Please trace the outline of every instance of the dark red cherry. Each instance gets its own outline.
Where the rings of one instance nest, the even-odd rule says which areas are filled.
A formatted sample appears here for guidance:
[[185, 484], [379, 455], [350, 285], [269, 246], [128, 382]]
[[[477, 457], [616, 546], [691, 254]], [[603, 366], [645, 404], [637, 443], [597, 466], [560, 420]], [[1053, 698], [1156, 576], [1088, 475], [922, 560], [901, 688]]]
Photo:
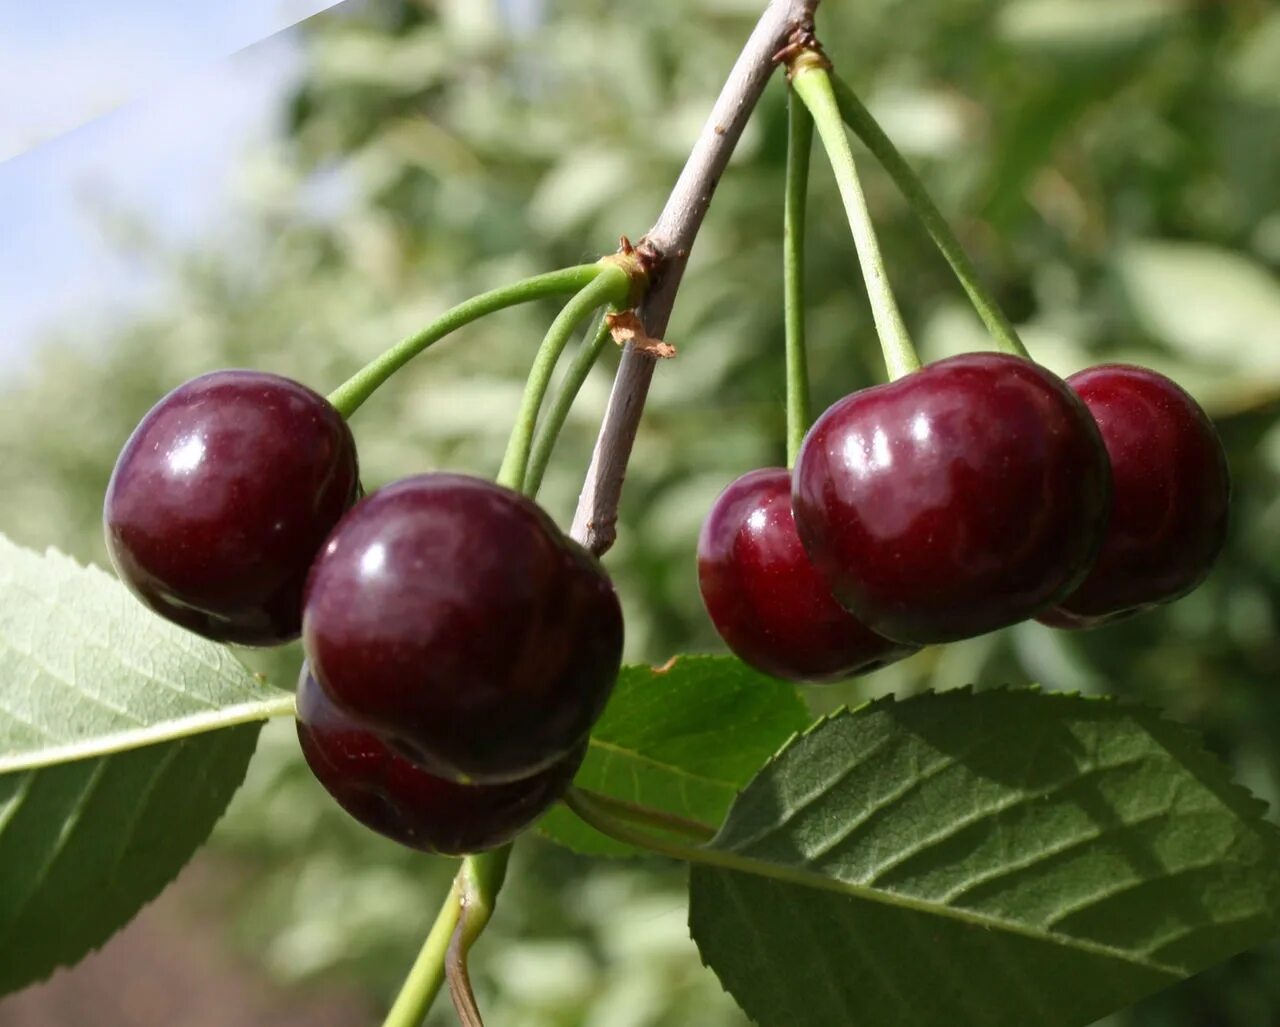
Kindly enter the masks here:
[[344, 810], [365, 826], [401, 844], [430, 853], [456, 856], [503, 846], [541, 816], [568, 788], [587, 750], [585, 741], [557, 762], [529, 778], [495, 785], [460, 785], [432, 775], [392, 750], [381, 737], [355, 723], [332, 704], [304, 665], [299, 681], [297, 699], [297, 730], [304, 756], [314, 775]]
[[1083, 371], [1067, 379], [1097, 421], [1110, 461], [1114, 497], [1110, 521], [1101, 552], [1087, 578], [1067, 598], [1039, 618], [1046, 624], [1069, 628], [1092, 627], [1186, 595], [1205, 579], [1225, 543], [1229, 509], [1230, 479], [1224, 450], [1212, 423], [1193, 398], [1171, 380], [1149, 369], [1125, 365], [1103, 365]]
[[169, 393], [142, 419], [119, 456], [106, 493], [104, 519], [108, 552], [122, 580], [155, 612], [210, 639], [249, 645], [276, 645], [296, 638], [300, 631], [303, 587], [312, 561], [332, 528], [355, 501], [359, 481], [354, 440], [344, 420], [323, 397], [286, 377], [245, 370], [225, 370], [197, 377]]
[[1052, 373], [1027, 360], [993, 353], [974, 353], [941, 360], [899, 380], [845, 397], [820, 416], [803, 443], [793, 474], [793, 507], [800, 538], [839, 601], [874, 631], [907, 644], [941, 643], [976, 635], [1031, 617], [1068, 594], [1085, 576], [1101, 544], [1110, 504], [1109, 469], [1096, 424], [1076, 395]]
[[371, 494], [342, 520], [315, 562], [307, 588], [303, 640], [313, 672], [337, 707], [382, 734], [429, 771], [452, 780], [492, 783], [529, 776], [565, 757], [585, 737], [603, 709], [619, 670], [624, 629], [618, 599], [604, 570], [529, 499], [490, 482], [453, 474], [428, 474], [406, 479]]
[[703, 601], [719, 634], [738, 657], [763, 672], [783, 679], [818, 682], [839, 680], [875, 670], [910, 654], [915, 648], [894, 643], [870, 630], [838, 604], [812, 565], [797, 535], [791, 507], [791, 474], [783, 468], [750, 471], [729, 485], [718, 497], [703, 525], [698, 544], [698, 574]]

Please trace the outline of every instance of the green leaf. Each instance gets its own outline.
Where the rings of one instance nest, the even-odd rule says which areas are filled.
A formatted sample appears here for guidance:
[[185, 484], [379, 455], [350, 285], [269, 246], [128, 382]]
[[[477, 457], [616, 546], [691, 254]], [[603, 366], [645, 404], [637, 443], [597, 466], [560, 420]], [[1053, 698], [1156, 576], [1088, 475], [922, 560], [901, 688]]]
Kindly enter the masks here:
[[1200, 243], [1156, 240], [1128, 244], [1119, 250], [1115, 261], [1119, 280], [1140, 324], [1147, 332], [1199, 366], [1220, 374], [1234, 371], [1261, 384], [1280, 382], [1280, 348], [1267, 345], [1251, 345], [1241, 340], [1280, 339], [1280, 286], [1264, 265], [1232, 251]]
[[1146, 48], [1177, 23], [1182, 11], [1172, 0], [1016, 0], [1000, 7], [997, 25], [1000, 37], [1011, 45], [1036, 56], [1062, 59], [1115, 58], [1131, 57]]
[[74, 961], [102, 943], [169, 882], [206, 837], [243, 778], [263, 718], [291, 710], [292, 697], [258, 681], [222, 647], [197, 638], [149, 613], [114, 578], [53, 551], [41, 556], [0, 538], [0, 993], [16, 989]]
[[[623, 669], [608, 708], [594, 730], [586, 759], [575, 781], [576, 786], [716, 826], [720, 824], [739, 789], [786, 740], [810, 721], [794, 686], [763, 675], [730, 657], [682, 656], [662, 668], [630, 666]], [[597, 855], [628, 855], [634, 851], [593, 831], [566, 809], [557, 808], [540, 823], [544, 834], [580, 852]]]
[[0, 537], [0, 774], [42, 767], [178, 739], [193, 734], [258, 721], [291, 709], [291, 696], [254, 678], [227, 650], [176, 627], [148, 612], [116, 579], [95, 568], [85, 568], [55, 550], [42, 556]]
[[1229, 781], [1227, 769], [1205, 752], [1192, 734], [1150, 712], [1107, 701], [1032, 692], [962, 692], [880, 702], [824, 721], [785, 749], [744, 789], [712, 847], [721, 867], [693, 866], [690, 927], [705, 959], [749, 1015], [764, 1027], [872, 1023], [931, 1025], [1083, 1025], [1264, 940], [1280, 930], [1280, 832], [1263, 818], [1264, 806]]
[[102, 944], [168, 884], [206, 838], [242, 780], [261, 726], [248, 725], [134, 751], [0, 777], [0, 995], [44, 978], [59, 966], [71, 964]]

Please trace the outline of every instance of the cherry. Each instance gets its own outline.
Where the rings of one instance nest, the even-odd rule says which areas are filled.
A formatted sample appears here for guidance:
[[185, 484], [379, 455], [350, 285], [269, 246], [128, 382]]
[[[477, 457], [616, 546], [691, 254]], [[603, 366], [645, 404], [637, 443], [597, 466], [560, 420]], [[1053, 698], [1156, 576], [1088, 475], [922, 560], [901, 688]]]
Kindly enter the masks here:
[[1119, 619], [1185, 595], [1204, 580], [1225, 543], [1229, 505], [1230, 483], [1225, 453], [1212, 423], [1193, 398], [1174, 382], [1154, 371], [1129, 365], [1102, 365], [1078, 373], [1067, 380], [1096, 420], [1109, 456], [1115, 500], [1102, 549], [1089, 575], [1073, 593], [1038, 619], [1057, 627], [1084, 628]]
[[245, 370], [225, 370], [202, 375], [169, 392], [141, 421], [119, 455], [106, 493], [104, 519], [108, 552], [122, 580], [155, 612], [210, 639], [247, 645], [276, 645], [296, 638], [300, 631], [303, 588], [311, 562], [334, 525], [355, 500], [358, 487], [357, 457], [353, 438], [344, 420], [323, 397], [286, 377]]
[[339, 524], [312, 568], [305, 599], [304, 644], [313, 672], [334, 703], [432, 773], [457, 781], [493, 783], [527, 777], [565, 757], [586, 735], [604, 707], [620, 667], [624, 625], [617, 597], [604, 570], [529, 499], [489, 481], [437, 472], [405, 479], [364, 498]]
[[791, 474], [783, 468], [750, 471], [729, 485], [717, 499], [703, 525], [698, 544], [698, 574], [703, 601], [719, 634], [738, 657], [763, 672], [783, 679], [818, 682], [839, 680], [878, 669], [915, 651], [876, 634], [838, 604], [811, 563], [800, 542], [791, 510]]
[[392, 750], [382, 738], [360, 726], [334, 706], [304, 665], [299, 681], [297, 697], [297, 730], [304, 757], [314, 775], [344, 810], [367, 827], [406, 846], [439, 855], [460, 855], [487, 850], [505, 844], [536, 820], [567, 790], [586, 753], [586, 742], [532, 777], [495, 785], [463, 786], [432, 775]]
[[793, 507], [800, 539], [838, 600], [873, 630], [900, 642], [919, 644], [945, 642], [979, 634], [1031, 617], [1066, 596], [1085, 576], [1101, 544], [1110, 505], [1109, 470], [1098, 428], [1084, 406], [1063, 381], [1030, 361], [1002, 354], [974, 353], [941, 360], [899, 380], [844, 397], [819, 417], [804, 441], [793, 473]]

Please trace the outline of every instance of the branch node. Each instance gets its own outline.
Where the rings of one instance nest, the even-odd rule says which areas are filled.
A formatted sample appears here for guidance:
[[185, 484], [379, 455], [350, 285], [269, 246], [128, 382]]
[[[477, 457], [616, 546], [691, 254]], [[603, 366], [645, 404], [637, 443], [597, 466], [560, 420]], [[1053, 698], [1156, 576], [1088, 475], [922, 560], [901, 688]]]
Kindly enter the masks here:
[[628, 304], [633, 307], [638, 305], [648, 293], [653, 278], [658, 268], [658, 261], [656, 255], [645, 247], [644, 239], [638, 246], [632, 244], [626, 235], [620, 237], [619, 248], [616, 253], [602, 258], [600, 263], [617, 266], [626, 273], [631, 283], [631, 288], [628, 298]]
[[810, 21], [800, 25], [790, 34], [786, 45], [774, 55], [773, 60], [777, 63], [786, 65], [788, 81], [800, 72], [812, 68], [832, 69], [832, 65], [816, 35], [814, 24]]

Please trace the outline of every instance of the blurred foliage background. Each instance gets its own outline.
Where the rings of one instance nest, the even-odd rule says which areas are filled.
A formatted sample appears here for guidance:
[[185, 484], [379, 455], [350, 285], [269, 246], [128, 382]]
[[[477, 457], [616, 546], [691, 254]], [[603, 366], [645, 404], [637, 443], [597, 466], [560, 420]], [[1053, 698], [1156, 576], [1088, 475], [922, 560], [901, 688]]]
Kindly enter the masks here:
[[[1237, 494], [1229, 549], [1208, 585], [1166, 610], [1077, 638], [1031, 624], [921, 655], [862, 682], [810, 694], [816, 710], [890, 691], [1027, 682], [1154, 702], [1197, 729], [1273, 807], [1280, 797], [1280, 283], [1280, 10], [1263, 0], [1209, 3], [1192, 0], [827, 0], [818, 25], [829, 52], [924, 177], [1039, 359], [1063, 373], [1106, 359], [1133, 359], [1174, 375], [1211, 409], [1228, 444]], [[168, 303], [86, 347], [71, 326], [31, 373], [5, 386], [0, 416], [0, 528], [19, 541], [101, 561], [100, 501], [116, 451], [142, 413], [182, 379], [216, 367], [253, 366], [293, 375], [324, 391], [449, 304], [496, 284], [612, 251], [621, 232], [638, 238], [654, 218], [763, 0], [550, 0], [536, 28], [514, 33], [491, 2], [372, 0], [340, 7], [305, 24], [306, 73], [281, 118], [277, 145], [251, 158], [254, 214], [193, 250], [149, 252], [145, 224], [122, 224], [121, 239], [171, 268]], [[762, 103], [699, 239], [669, 333], [681, 356], [659, 370], [625, 493], [619, 544], [606, 560], [624, 595], [632, 660], [720, 648], [698, 601], [692, 564], [695, 533], [714, 494], [740, 472], [782, 460], [781, 190], [785, 153], [785, 90], [779, 78]], [[341, 976], [384, 1002], [408, 966], [452, 867], [401, 852], [348, 822], [302, 768], [289, 724], [270, 725], [246, 787], [213, 837], [216, 858], [235, 868], [230, 937], [280, 980]], [[588, 863], [533, 838], [522, 846], [500, 916], [476, 954], [489, 1022], [537, 1027], [667, 1027], [742, 1023], [685, 936], [682, 874], [661, 864]], [[529, 359], [554, 309], [530, 307], [472, 327], [414, 364], [354, 417], [367, 487], [431, 467], [495, 471]], [[813, 377], [818, 408], [884, 373], [830, 173], [815, 160], [808, 278]], [[987, 345], [979, 324], [906, 205], [867, 159], [867, 185], [904, 312], [928, 358]], [[1113, 1019], [1113, 1026], [1252, 1027], [1280, 1022], [1280, 946], [1247, 955]], [[569, 518], [617, 357], [609, 353], [576, 406], [542, 496], [557, 518]], [[249, 653], [248, 660], [286, 683], [298, 655]], [[318, 183], [342, 202], [314, 203]]]

